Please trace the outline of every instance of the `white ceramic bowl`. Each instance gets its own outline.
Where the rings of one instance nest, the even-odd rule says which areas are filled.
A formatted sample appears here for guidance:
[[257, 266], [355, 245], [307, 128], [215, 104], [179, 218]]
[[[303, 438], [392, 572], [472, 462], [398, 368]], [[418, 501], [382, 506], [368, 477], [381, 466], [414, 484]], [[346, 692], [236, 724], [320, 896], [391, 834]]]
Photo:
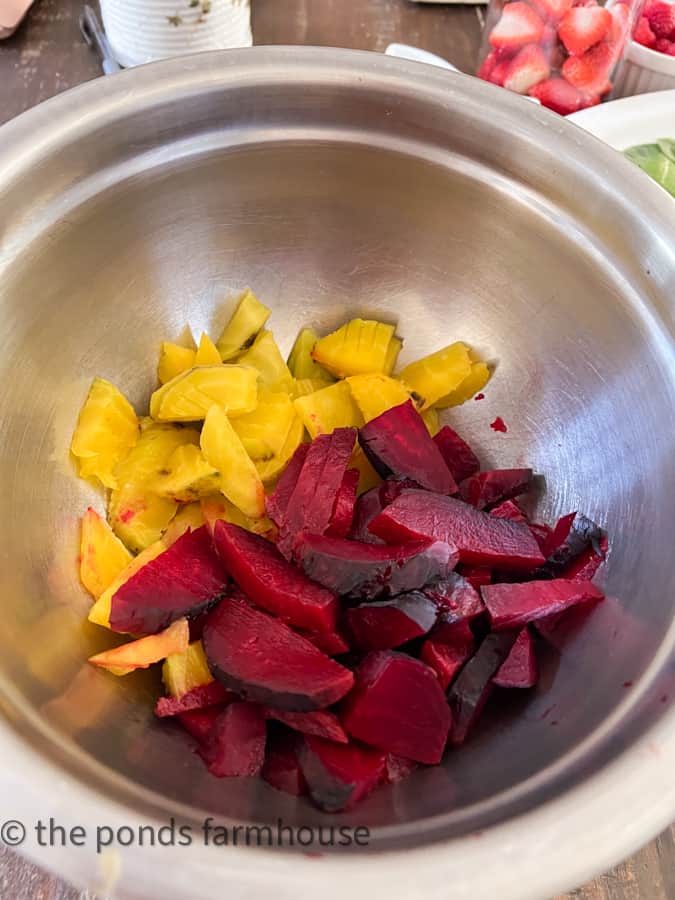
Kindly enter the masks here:
[[675, 89], [675, 58], [648, 48], [632, 40], [627, 50], [625, 59], [617, 75], [613, 92], [613, 96], [617, 98], [666, 90]]
[[[623, 150], [636, 145], [647, 143], [666, 137], [675, 137], [675, 90], [655, 92], [651, 94], [625, 98], [597, 106], [569, 116], [568, 120], [582, 127], [618, 150]], [[671, 61], [675, 70], [675, 57]]]

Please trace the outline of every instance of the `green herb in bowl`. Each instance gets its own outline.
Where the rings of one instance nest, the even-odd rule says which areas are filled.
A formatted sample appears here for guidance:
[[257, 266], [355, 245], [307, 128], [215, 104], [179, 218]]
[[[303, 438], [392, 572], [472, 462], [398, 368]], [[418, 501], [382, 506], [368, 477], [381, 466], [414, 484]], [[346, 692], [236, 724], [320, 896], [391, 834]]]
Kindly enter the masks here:
[[653, 143], [635, 146], [624, 151], [626, 157], [635, 163], [653, 179], [675, 197], [675, 139], [660, 139]]

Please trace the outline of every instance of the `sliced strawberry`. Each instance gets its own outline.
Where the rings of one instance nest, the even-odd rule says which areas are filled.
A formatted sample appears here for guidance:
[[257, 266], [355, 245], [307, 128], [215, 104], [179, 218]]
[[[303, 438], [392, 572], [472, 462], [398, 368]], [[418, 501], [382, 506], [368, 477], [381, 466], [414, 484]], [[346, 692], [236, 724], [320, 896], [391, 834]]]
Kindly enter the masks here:
[[675, 6], [665, 2], [656, 2], [649, 5], [649, 8], [645, 10], [645, 14], [653, 31], [657, 38], [666, 38], [672, 40], [675, 36]]
[[559, 21], [572, 6], [572, 0], [531, 0], [532, 5], [543, 19], [555, 22]]
[[654, 48], [657, 39], [646, 16], [642, 16], [638, 21], [634, 35], [634, 40], [639, 43], [649, 48]]
[[550, 73], [550, 67], [545, 54], [541, 47], [535, 44], [524, 46], [509, 64], [503, 86], [512, 91], [525, 95], [533, 86], [549, 77]]
[[609, 11], [612, 18], [612, 24], [607, 40], [618, 45], [618, 50], [622, 51], [630, 29], [630, 13], [628, 7], [621, 3], [617, 3], [610, 7]]
[[515, 0], [504, 7], [501, 17], [491, 32], [489, 41], [492, 46], [499, 49], [518, 49], [528, 44], [539, 42], [543, 33], [544, 25], [543, 21], [531, 7], [521, 0]]
[[581, 107], [584, 99], [578, 90], [563, 78], [553, 78], [540, 83], [530, 90], [529, 94], [539, 100], [544, 106], [562, 115], [567, 115], [578, 111]]
[[574, 8], [593, 8], [599, 6], [598, 0], [574, 0], [573, 5]]
[[506, 60], [496, 64], [488, 79], [490, 82], [499, 86], [503, 86], [511, 62]]
[[486, 57], [477, 71], [477, 77], [488, 81], [497, 63], [497, 60], [495, 52], [491, 51]]
[[561, 71], [564, 78], [585, 96], [602, 95], [608, 91], [608, 74], [615, 60], [615, 52], [611, 45], [604, 42], [593, 47], [581, 56], [571, 56], [564, 63]]
[[580, 56], [606, 36], [613, 22], [611, 13], [603, 7], [582, 7], [569, 10], [559, 25], [558, 33], [561, 40], [570, 54]]
[[553, 25], [547, 24], [543, 30], [540, 42], [542, 47], [551, 47], [557, 42], [557, 33], [556, 29]]

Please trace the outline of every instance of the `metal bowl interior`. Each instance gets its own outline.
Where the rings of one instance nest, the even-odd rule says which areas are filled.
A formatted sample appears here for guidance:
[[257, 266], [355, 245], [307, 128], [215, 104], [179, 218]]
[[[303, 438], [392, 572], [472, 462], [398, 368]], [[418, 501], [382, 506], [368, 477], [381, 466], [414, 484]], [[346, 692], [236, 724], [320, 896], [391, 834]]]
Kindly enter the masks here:
[[[356, 313], [398, 322], [406, 361], [455, 339], [466, 339], [497, 364], [486, 398], [452, 412], [452, 423], [470, 437], [486, 466], [531, 465], [546, 477], [535, 514], [545, 521], [577, 508], [601, 522], [612, 536], [606, 600], [547, 662], [542, 683], [531, 695], [512, 698], [498, 715], [490, 715], [466, 748], [450, 753], [445, 763], [377, 793], [339, 821], [369, 826], [374, 851], [458, 839], [553, 804], [661, 727], [672, 748], [675, 647], [672, 535], [675, 531], [672, 458], [675, 379], [672, 297], [675, 292], [675, 207], [642, 174], [579, 129], [476, 81], [370, 55], [293, 48], [210, 55], [147, 67], [75, 91], [5, 127], [0, 145], [0, 276], [1, 319], [0, 472], [2, 476], [0, 684], [6, 746], [33, 746], [34, 759], [80, 784], [106, 808], [162, 819], [173, 814], [194, 822], [211, 813], [230, 821], [316, 824], [329, 818], [255, 780], [212, 780], [179, 732], [152, 719], [157, 680], [139, 675], [120, 680], [89, 668], [83, 660], [106, 644], [105, 633], [81, 623], [89, 605], [76, 576], [78, 517], [89, 503], [102, 511], [104, 498], [75, 477], [68, 456], [70, 433], [92, 376], [110, 377], [142, 409], [154, 384], [158, 342], [190, 329], [215, 333], [246, 284], [273, 308], [272, 327], [285, 351], [303, 324], [326, 331]], [[675, 809], [664, 786], [665, 800], [640, 832], [645, 840]], [[488, 425], [499, 414], [509, 432], [498, 435]]]

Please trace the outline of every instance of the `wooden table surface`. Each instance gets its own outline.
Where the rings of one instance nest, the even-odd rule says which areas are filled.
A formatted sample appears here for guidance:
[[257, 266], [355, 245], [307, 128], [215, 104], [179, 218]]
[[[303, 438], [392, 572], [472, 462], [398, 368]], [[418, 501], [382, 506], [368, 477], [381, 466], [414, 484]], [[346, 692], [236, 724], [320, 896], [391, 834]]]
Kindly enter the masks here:
[[[465, 71], [473, 70], [482, 24], [482, 8], [465, 6], [419, 5], [409, 0], [253, 0], [253, 27], [256, 44], [306, 44], [338, 46], [381, 51], [394, 40], [409, 43], [440, 54]], [[77, 21], [81, 4], [75, 0], [38, 0], [17, 35], [0, 44], [0, 124], [52, 95], [99, 75], [98, 63], [80, 36]], [[675, 900], [675, 826], [635, 856], [603, 876], [569, 894], [565, 900]], [[21, 858], [0, 846], [0, 899], [5, 900], [84, 900], [85, 896], [57, 879], [24, 862]]]

